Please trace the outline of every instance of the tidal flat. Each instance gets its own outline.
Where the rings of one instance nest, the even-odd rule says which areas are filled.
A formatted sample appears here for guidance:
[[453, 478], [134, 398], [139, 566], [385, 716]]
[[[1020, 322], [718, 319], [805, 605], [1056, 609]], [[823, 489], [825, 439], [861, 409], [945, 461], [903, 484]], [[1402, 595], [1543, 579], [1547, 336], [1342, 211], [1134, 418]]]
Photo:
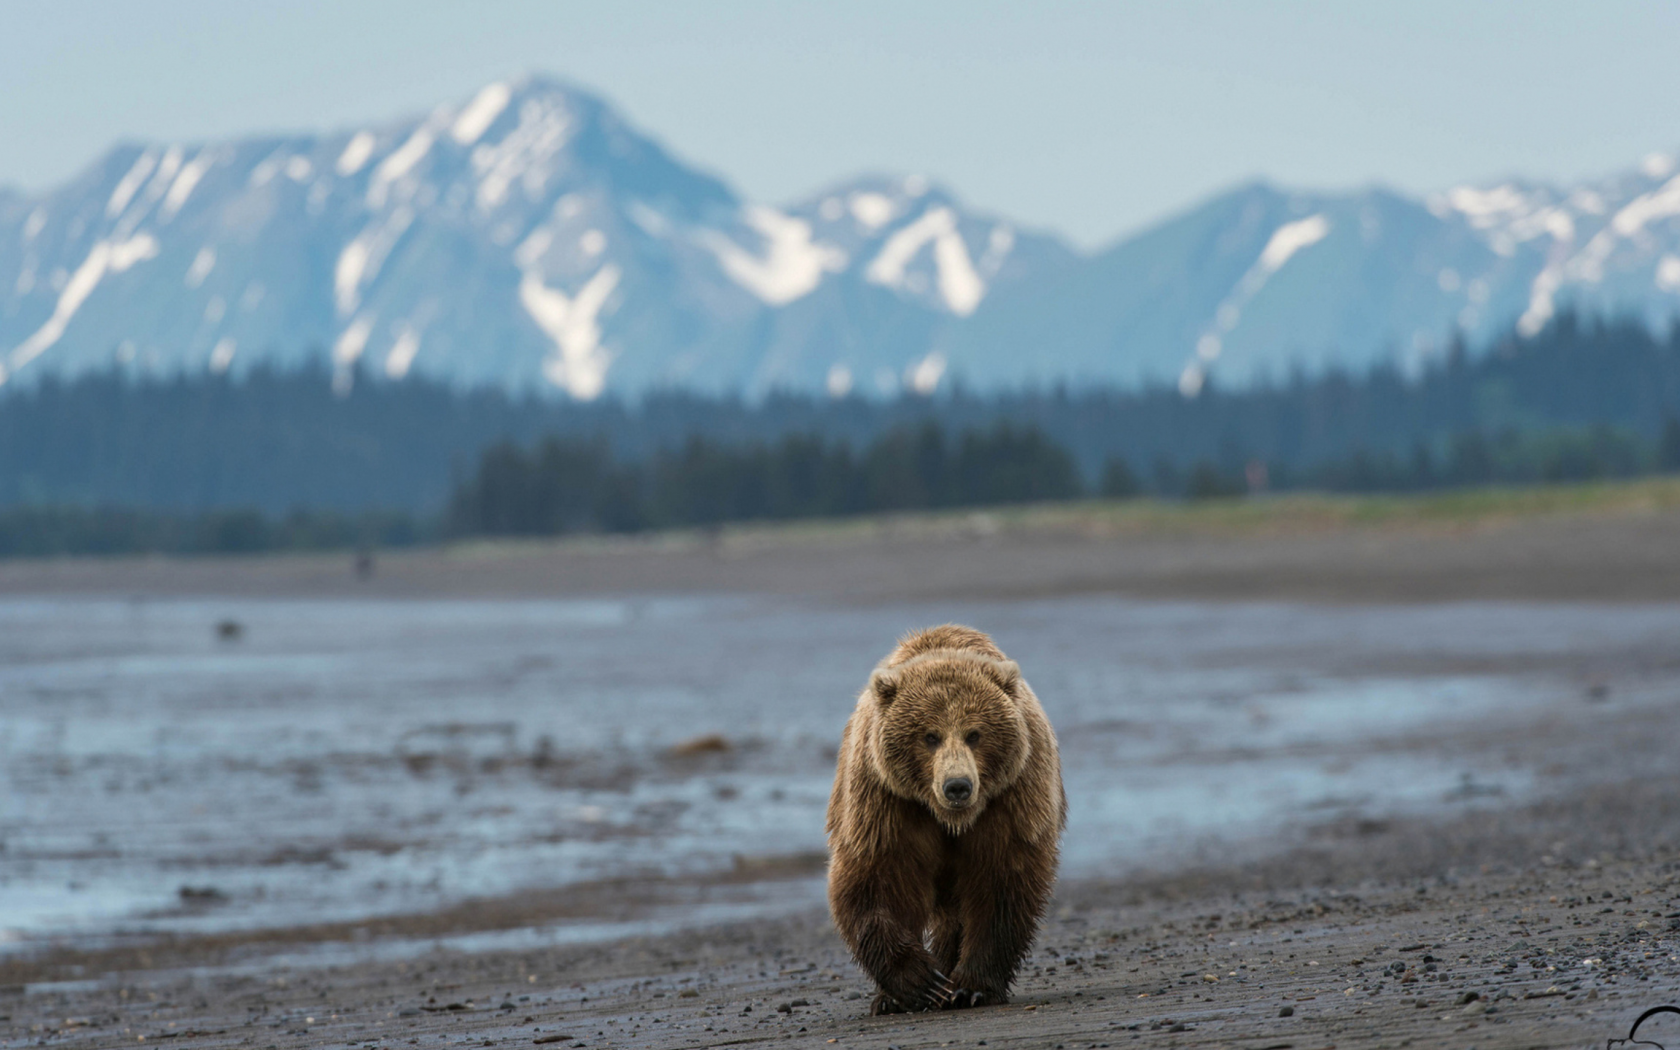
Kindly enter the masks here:
[[[1680, 616], [1669, 510], [1235, 536], [1019, 531], [965, 519], [857, 538], [790, 533], [428, 552], [382, 560], [371, 582], [320, 559], [0, 565], [0, 1045], [430, 1045], [704, 1046], [779, 1040], [795, 1045], [1247, 1046], [1578, 1046], [1621, 1035], [1641, 1009], [1680, 999]], [[1058, 900], [1009, 1006], [933, 1016], [868, 1019], [868, 985], [833, 937], [822, 906], [823, 814], [840, 729], [871, 666], [903, 631], [953, 619], [987, 629], [1022, 666], [1060, 733], [1071, 807]]]

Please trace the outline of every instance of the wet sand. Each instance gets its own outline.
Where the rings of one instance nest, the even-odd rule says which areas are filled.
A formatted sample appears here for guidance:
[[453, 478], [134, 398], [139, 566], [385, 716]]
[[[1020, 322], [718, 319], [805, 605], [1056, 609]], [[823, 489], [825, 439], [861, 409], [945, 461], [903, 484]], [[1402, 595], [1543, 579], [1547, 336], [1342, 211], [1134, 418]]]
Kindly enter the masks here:
[[[1010, 1004], [970, 1011], [870, 1019], [868, 982], [847, 959], [819, 904], [805, 903], [778, 917], [716, 922], [592, 943], [512, 947], [495, 936], [587, 919], [673, 921], [779, 881], [795, 902], [821, 885], [819, 856], [772, 858], [705, 880], [627, 879], [467, 903], [438, 911], [366, 921], [48, 950], [0, 964], [0, 1045], [108, 1047], [160, 1042], [187, 1047], [451, 1046], [702, 1047], [778, 1043], [794, 1046], [1249, 1047], [1565, 1047], [1601, 1045], [1650, 1006], [1680, 1002], [1680, 779], [1673, 762], [1680, 707], [1623, 701], [1620, 690], [1607, 698], [1582, 697], [1578, 714], [1512, 721], [1493, 748], [1523, 762], [1546, 758], [1549, 789], [1535, 801], [1414, 817], [1335, 816], [1285, 832], [1274, 845], [1208, 840], [1174, 868], [1064, 881]], [[1680, 1044], [1672, 1018], [1641, 1033]]]
[[[1321, 841], [1257, 864], [1064, 885], [1010, 1004], [976, 1010], [879, 1018], [866, 1017], [869, 991], [819, 911], [592, 946], [524, 951], [433, 951], [394, 961], [312, 968], [130, 971], [92, 982], [0, 989], [0, 1030], [7, 1044], [102, 1047], [156, 1042], [195, 1047], [427, 1046], [708, 1047], [770, 1043], [794, 1046], [1251, 1047], [1575, 1047], [1621, 1036], [1642, 1010], [1680, 998], [1680, 781], [1644, 779], [1505, 815], [1481, 814], [1450, 823], [1325, 827]], [[1641, 1031], [1649, 1039], [1680, 1033], [1670, 1017]]]
[[474, 543], [381, 553], [370, 579], [356, 575], [350, 554], [25, 560], [0, 563], [0, 595], [490, 597], [504, 598], [641, 594], [762, 593], [874, 602], [1115, 594], [1150, 598], [1298, 600], [1344, 602], [1424, 602], [1470, 600], [1680, 601], [1680, 486], [1661, 481], [1609, 490], [1613, 499], [1528, 510], [1505, 506], [1429, 512], [1434, 504], [1387, 503], [1373, 516], [1359, 502], [1300, 499], [1223, 508], [1085, 505], [965, 514], [922, 515], [634, 537]]

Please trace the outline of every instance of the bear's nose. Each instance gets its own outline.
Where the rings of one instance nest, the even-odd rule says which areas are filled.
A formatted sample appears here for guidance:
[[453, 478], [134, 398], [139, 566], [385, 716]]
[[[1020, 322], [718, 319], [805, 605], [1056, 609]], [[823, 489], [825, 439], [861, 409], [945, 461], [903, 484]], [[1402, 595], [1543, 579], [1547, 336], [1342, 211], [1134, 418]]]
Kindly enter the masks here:
[[971, 797], [973, 790], [972, 782], [966, 777], [949, 778], [943, 785], [943, 794], [947, 801], [956, 804], [966, 803]]

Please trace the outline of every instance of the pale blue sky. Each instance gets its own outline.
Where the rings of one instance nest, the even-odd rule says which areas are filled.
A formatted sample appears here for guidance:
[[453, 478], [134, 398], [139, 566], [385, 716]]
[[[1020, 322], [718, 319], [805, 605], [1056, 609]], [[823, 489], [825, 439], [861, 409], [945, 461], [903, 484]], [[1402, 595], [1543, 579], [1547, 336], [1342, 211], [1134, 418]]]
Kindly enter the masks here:
[[1416, 191], [1513, 174], [1560, 180], [1628, 167], [1650, 152], [1680, 148], [1680, 4], [1608, 0], [1586, 3], [1407, 0], [1388, 3], [995, 3], [976, 0], [816, 3], [479, 0], [475, 2], [250, 0], [0, 0], [0, 183], [35, 190], [66, 178], [118, 139], [217, 137], [257, 131], [334, 127], [421, 111], [521, 69], [553, 72], [596, 88], [683, 157], [722, 175], [755, 200], [785, 201], [862, 170], [924, 171], [975, 203], [1063, 233], [1082, 245], [1100, 244], [1240, 179], [1258, 176], [1319, 189], [1377, 182]]

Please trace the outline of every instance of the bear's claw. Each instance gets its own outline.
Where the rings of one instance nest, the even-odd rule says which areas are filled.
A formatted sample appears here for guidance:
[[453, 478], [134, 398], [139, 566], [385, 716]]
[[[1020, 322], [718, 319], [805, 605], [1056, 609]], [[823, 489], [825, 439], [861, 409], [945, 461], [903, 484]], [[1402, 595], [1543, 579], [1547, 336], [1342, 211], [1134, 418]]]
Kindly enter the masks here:
[[[949, 982], [945, 981], [936, 985], [924, 996], [921, 1011], [939, 1011], [970, 1008], [990, 1005], [992, 1001], [985, 993], [950, 987]], [[883, 992], [877, 995], [871, 1005], [871, 1015], [876, 1016], [912, 1012], [899, 1001]]]
[[923, 1010], [939, 1010], [952, 1008], [958, 997], [966, 994], [962, 990], [955, 988], [944, 974], [935, 970], [933, 983], [925, 995]]

